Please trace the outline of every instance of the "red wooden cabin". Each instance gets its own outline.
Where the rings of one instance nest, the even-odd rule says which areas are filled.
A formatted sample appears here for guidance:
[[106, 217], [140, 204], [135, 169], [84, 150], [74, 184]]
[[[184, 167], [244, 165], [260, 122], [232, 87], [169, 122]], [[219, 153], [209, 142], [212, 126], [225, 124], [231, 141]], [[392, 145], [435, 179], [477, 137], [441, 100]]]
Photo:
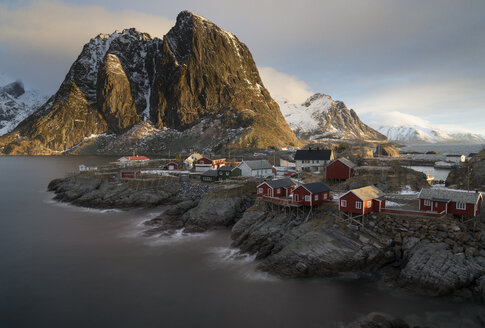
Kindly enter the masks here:
[[323, 203], [330, 201], [332, 198], [331, 193], [330, 195], [331, 188], [321, 182], [317, 182], [313, 183], [309, 183], [301, 185], [294, 189], [292, 193], [293, 201], [301, 204], [307, 206], [317, 206]]
[[185, 163], [183, 162], [171, 162], [166, 165], [166, 166], [168, 170], [184, 170], [185, 168]]
[[220, 167], [225, 165], [225, 160], [224, 158], [220, 159], [217, 159], [213, 160], [206, 157], [201, 157], [203, 158], [198, 159], [195, 164], [196, 171], [205, 171], [209, 169], [217, 169]]
[[351, 178], [354, 174], [354, 169], [357, 165], [344, 158], [340, 158], [333, 161], [327, 166], [325, 172], [325, 176], [327, 180], [345, 180]]
[[132, 179], [137, 178], [141, 176], [141, 172], [139, 171], [132, 170], [128, 171], [121, 171], [120, 173], [120, 177], [123, 179]]
[[340, 197], [339, 202], [339, 210], [343, 212], [358, 214], [365, 214], [373, 212], [380, 212], [381, 209], [385, 207], [385, 201], [381, 198], [385, 194], [380, 190], [373, 186], [367, 186], [365, 187], [351, 190], [346, 193]]
[[271, 197], [277, 197], [279, 198], [288, 197], [294, 187], [294, 182], [289, 179], [277, 179], [273, 180], [265, 181], [257, 186], [257, 196], [260, 197], [264, 196]]
[[423, 188], [418, 195], [419, 203], [419, 209], [423, 211], [428, 211], [440, 213], [459, 215], [474, 217], [480, 214], [480, 210], [483, 197], [481, 193], [477, 192], [473, 192], [433, 188], [425, 189]]

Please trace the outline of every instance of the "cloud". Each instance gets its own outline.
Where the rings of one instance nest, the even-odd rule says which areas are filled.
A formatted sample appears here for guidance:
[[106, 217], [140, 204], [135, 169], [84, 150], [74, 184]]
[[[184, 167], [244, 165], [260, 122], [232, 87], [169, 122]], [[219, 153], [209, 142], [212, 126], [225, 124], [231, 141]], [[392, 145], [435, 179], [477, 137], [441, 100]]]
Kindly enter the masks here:
[[73, 62], [81, 51], [84, 44], [100, 33], [109, 33], [126, 28], [134, 27], [153, 36], [161, 37], [174, 25], [175, 21], [163, 17], [131, 10], [116, 11], [97, 6], [83, 6], [63, 3], [56, 1], [37, 1], [11, 5], [0, 3], [0, 71], [16, 79], [22, 79], [28, 88], [33, 87], [47, 94], [55, 92]]
[[273, 98], [278, 99], [284, 99], [291, 103], [302, 103], [313, 94], [306, 83], [293, 76], [280, 72], [271, 67], [258, 67], [260, 73], [261, 79]]
[[99, 6], [80, 6], [53, 1], [30, 2], [27, 6], [15, 7], [0, 3], [0, 42], [5, 42], [14, 47], [21, 47], [36, 51], [51, 53], [71, 54], [79, 52], [83, 44], [93, 37], [100, 33], [110, 33], [130, 27], [134, 27], [153, 36], [163, 36], [173, 25], [175, 21], [163, 17], [132, 11], [111, 11]]

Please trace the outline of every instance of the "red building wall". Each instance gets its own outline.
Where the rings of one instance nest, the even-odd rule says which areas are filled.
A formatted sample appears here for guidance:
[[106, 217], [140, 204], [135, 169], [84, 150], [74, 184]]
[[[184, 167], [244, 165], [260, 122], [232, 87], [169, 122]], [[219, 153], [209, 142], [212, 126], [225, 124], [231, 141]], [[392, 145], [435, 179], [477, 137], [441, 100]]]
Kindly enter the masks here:
[[466, 206], [465, 210], [459, 209], [456, 208], [456, 202], [450, 202], [448, 206], [448, 213], [452, 214], [468, 216], [475, 216], [475, 208], [474, 204], [466, 204]]
[[[420, 202], [419, 205], [419, 209], [423, 211], [431, 211], [431, 205], [427, 206], [425, 205], [425, 201], [424, 199], [420, 199], [419, 202]], [[430, 204], [432, 204], [431, 202]]]
[[[324, 201], [331, 200], [330, 191], [318, 193], [316, 194], [311, 194], [307, 189], [302, 186], [300, 186], [294, 190], [293, 191], [293, 201], [297, 201], [306, 206], [316, 206], [326, 202]], [[311, 200], [305, 200], [305, 196], [311, 196]], [[325, 197], [326, 194], [326, 199]]]
[[[362, 201], [362, 200], [353, 193], [352, 192], [348, 192], [348, 193], [342, 196], [339, 201], [340, 201], [340, 211], [351, 213], [360, 214], [365, 214], [370, 213], [376, 211], [376, 208], [378, 208], [378, 202], [371, 199], [372, 200], [367, 200], [363, 202]], [[346, 200], [347, 202], [347, 206], [342, 208], [341, 204], [342, 200]], [[361, 208], [357, 208], [356, 206], [356, 202], [361, 202], [362, 204], [363, 209]], [[368, 201], [370, 201], [370, 207], [368, 207]]]
[[350, 178], [352, 174], [353, 169], [350, 168], [340, 161], [336, 160], [326, 167], [326, 179], [333, 179], [344, 180]]
[[203, 157], [199, 159], [198, 159], [196, 163], [199, 164], [212, 164], [212, 160], [211, 160], [207, 158]]
[[272, 189], [268, 184], [264, 183], [257, 187], [257, 196], [260, 197], [264, 196], [268, 196], [272, 197], [273, 196], [272, 191]]

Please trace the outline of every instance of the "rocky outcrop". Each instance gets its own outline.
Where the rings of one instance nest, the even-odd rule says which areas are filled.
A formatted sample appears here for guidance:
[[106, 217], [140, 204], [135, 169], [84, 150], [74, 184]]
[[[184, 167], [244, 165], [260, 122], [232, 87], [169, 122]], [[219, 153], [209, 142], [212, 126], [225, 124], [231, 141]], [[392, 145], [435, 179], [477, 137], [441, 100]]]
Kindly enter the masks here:
[[[178, 15], [176, 24], [163, 39], [151, 38], [148, 34], [129, 29], [109, 35], [100, 35], [88, 42], [70, 69], [57, 93], [35, 113], [19, 124], [15, 130], [0, 139], [0, 146], [6, 154], [22, 154], [31, 152], [32, 144], [37, 143], [36, 152], [64, 152], [83, 142], [87, 136], [91, 138], [104, 133], [113, 134], [115, 139], [121, 133], [134, 127], [137, 122], [147, 120], [153, 124], [154, 132], [149, 137], [153, 145], [154, 139], [169, 145], [180, 143], [177, 139], [182, 138], [187, 147], [206, 147], [211, 149], [225, 147], [248, 147], [263, 148], [271, 146], [301, 145], [282, 116], [278, 106], [264, 86], [249, 49], [232, 34], [223, 30], [209, 20], [185, 10]], [[134, 149], [122, 149], [130, 152]]]
[[394, 254], [389, 252], [392, 241], [390, 238], [378, 236], [364, 231], [343, 231], [334, 227], [332, 223], [335, 218], [331, 211], [323, 215], [328, 222], [324, 224], [319, 220], [311, 220], [303, 224], [299, 224], [282, 214], [273, 215], [262, 210], [252, 210], [246, 212], [241, 220], [234, 225], [232, 232], [233, 245], [250, 254], [257, 253], [257, 258], [262, 260], [259, 268], [281, 276], [290, 277], [328, 276], [348, 273], [357, 273], [363, 270], [375, 270], [394, 260]]
[[137, 123], [140, 119], [137, 113], [136, 108], [131, 95], [130, 84], [118, 57], [113, 54], [107, 54], [102, 67], [99, 71], [97, 86], [97, 99], [99, 106], [98, 110], [104, 118], [110, 130], [118, 133], [123, 131]]
[[119, 208], [150, 207], [172, 203], [177, 200], [180, 185], [176, 183], [168, 183], [160, 185], [137, 186], [130, 181], [121, 181], [117, 179], [97, 178], [90, 176], [76, 176], [68, 178], [57, 179], [50, 182], [47, 189], [56, 193], [55, 200], [71, 203], [75, 205], [93, 208]]
[[383, 313], [373, 312], [366, 315], [359, 320], [350, 324], [345, 327], [350, 328], [409, 328], [410, 326], [404, 321], [402, 319], [394, 318], [391, 316]]
[[483, 150], [479, 153], [468, 162], [461, 165], [456, 166], [452, 168], [446, 180], [446, 186], [456, 188], [465, 189], [472, 189], [485, 190], [485, 150]]

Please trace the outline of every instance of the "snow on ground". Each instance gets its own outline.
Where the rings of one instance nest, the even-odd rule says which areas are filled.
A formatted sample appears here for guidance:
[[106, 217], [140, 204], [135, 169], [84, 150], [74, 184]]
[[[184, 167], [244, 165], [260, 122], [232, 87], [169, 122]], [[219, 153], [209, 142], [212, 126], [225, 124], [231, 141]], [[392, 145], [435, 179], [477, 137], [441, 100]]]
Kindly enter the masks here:
[[420, 192], [413, 191], [409, 185], [406, 185], [406, 186], [402, 188], [400, 192], [397, 194], [404, 195], [415, 195], [419, 193]]

